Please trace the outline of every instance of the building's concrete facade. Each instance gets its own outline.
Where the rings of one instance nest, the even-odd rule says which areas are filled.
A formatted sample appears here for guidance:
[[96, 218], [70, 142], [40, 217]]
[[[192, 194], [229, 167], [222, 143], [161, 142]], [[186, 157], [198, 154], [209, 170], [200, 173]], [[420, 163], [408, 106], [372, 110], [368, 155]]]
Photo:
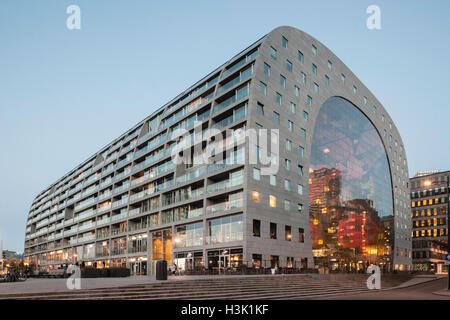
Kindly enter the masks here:
[[[406, 156], [401, 138], [387, 112], [373, 95], [335, 55], [317, 40], [295, 28], [281, 27], [274, 30], [158, 110], [37, 196], [30, 210], [25, 239], [25, 255], [29, 260], [42, 265], [56, 265], [77, 260], [98, 261], [105, 265], [127, 264], [157, 258], [164, 258], [184, 264], [195, 256], [193, 264], [215, 267], [217, 259], [230, 266], [230, 260], [250, 265], [260, 258], [262, 266], [314, 266], [310, 233], [309, 198], [309, 176], [311, 144], [317, 115], [322, 105], [331, 97], [341, 97], [350, 102], [360, 110], [376, 129], [386, 151], [392, 184], [392, 234], [392, 268], [408, 269], [411, 264], [411, 226]], [[221, 129], [256, 128], [279, 129], [279, 169], [276, 175], [276, 186], [271, 185], [266, 174], [255, 180], [252, 172], [265, 166], [249, 164], [249, 154], [245, 158], [245, 163], [228, 166], [192, 166], [176, 165], [172, 168], [169, 164], [172, 142], [166, 135], [159, 141], [151, 140], [162, 133], [166, 133], [176, 124], [181, 123], [193, 114], [202, 122], [202, 129], [213, 128]], [[167, 210], [186, 206], [188, 212], [183, 219], [174, 218], [178, 214]], [[130, 241], [136, 241], [136, 234], [146, 241], [144, 246], [130, 250]], [[167, 196], [170, 192], [190, 185], [185, 196]], [[158, 181], [158, 189], [143, 189], [144, 182]], [[270, 223], [276, 223], [277, 239], [270, 239]], [[166, 160], [165, 164], [147, 174], [146, 169]], [[269, 195], [276, 196], [276, 207], [269, 207]], [[213, 219], [230, 216], [239, 218], [234, 222]], [[291, 160], [291, 170], [286, 170], [283, 166], [285, 158]], [[258, 236], [254, 235], [254, 220], [260, 221]], [[291, 151], [285, 149], [285, 138], [293, 142]], [[187, 105], [188, 111], [167, 120]], [[281, 122], [274, 124], [273, 111], [278, 113]], [[296, 171], [299, 164], [305, 169], [301, 177]], [[284, 189], [285, 180], [290, 180], [290, 191]], [[259, 114], [258, 103], [264, 106], [264, 115]], [[304, 230], [304, 241], [299, 241], [299, 231]], [[282, 96], [280, 106], [276, 101], [276, 92]], [[103, 195], [102, 190], [113, 189], [111, 195]], [[270, 75], [265, 74], [265, 64], [270, 66]], [[158, 155], [152, 151], [161, 147], [165, 148]], [[143, 204], [149, 198], [155, 199], [153, 204]], [[271, 55], [271, 48], [276, 49], [276, 60]], [[261, 82], [266, 85], [266, 94], [261, 91]], [[306, 83], [301, 81], [301, 72], [306, 76]], [[194, 129], [185, 122], [179, 126]], [[298, 203], [303, 206], [302, 213], [298, 213]], [[300, 137], [300, 128], [304, 129], [305, 137]], [[299, 157], [299, 147], [303, 147], [303, 156]], [[259, 202], [255, 201], [254, 191], [258, 193]], [[295, 128], [289, 131], [287, 120]], [[142, 217], [147, 217], [147, 222], [137, 221]], [[303, 120], [304, 112], [308, 113], [307, 121]], [[281, 83], [280, 74], [284, 77], [284, 87]], [[161, 237], [157, 230], [166, 230]], [[298, 185], [303, 186], [303, 192], [298, 191]], [[294, 87], [300, 88], [298, 97]], [[170, 247], [174, 253], [164, 252]], [[287, 200], [291, 205], [284, 210]], [[296, 104], [294, 114], [291, 103]], [[77, 189], [73, 187], [84, 180]], [[287, 225], [291, 230], [288, 238]], [[80, 225], [85, 219], [89, 223]], [[79, 224], [77, 229], [69, 227]], [[93, 210], [85, 213], [87, 207]], [[345, 74], [345, 82], [340, 81]], [[235, 255], [229, 256], [232, 249]]]

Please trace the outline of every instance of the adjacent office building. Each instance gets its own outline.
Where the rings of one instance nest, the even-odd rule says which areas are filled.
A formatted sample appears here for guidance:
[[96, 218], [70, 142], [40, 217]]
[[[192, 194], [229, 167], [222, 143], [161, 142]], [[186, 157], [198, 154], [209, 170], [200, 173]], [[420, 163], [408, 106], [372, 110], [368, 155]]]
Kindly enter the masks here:
[[151, 274], [156, 259], [164, 259], [182, 269], [205, 268], [211, 269], [247, 267], [327, 268], [350, 271], [361, 270], [374, 263], [386, 270], [408, 270], [411, 265], [411, 223], [407, 161], [401, 137], [384, 107], [345, 65], [326, 47], [308, 34], [291, 27], [279, 27], [257, 41], [133, 127], [40, 193], [31, 204], [25, 232], [25, 260], [42, 268], [56, 268], [63, 264], [80, 262], [97, 267], [128, 266], [134, 274]]
[[448, 249], [448, 220], [447, 222], [448, 214], [449, 190], [448, 181], [450, 175], [450, 171], [441, 172], [437, 171], [431, 171], [429, 172], [420, 172], [410, 179], [411, 191], [411, 213], [413, 226], [412, 231], [413, 265], [413, 270], [418, 271], [440, 273], [445, 272], [447, 268], [445, 265], [445, 255]]

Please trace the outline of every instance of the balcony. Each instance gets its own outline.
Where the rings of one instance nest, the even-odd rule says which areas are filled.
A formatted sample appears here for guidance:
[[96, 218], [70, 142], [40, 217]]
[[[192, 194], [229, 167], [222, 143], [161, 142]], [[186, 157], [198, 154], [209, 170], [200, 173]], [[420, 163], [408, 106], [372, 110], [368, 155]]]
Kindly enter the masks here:
[[243, 199], [241, 198], [242, 199], [237, 199], [220, 203], [215, 204], [207, 207], [206, 212], [208, 214], [212, 214], [218, 212], [224, 211], [228, 211], [237, 208], [242, 208], [243, 206]]
[[199, 168], [194, 171], [187, 173], [186, 174], [179, 177], [177, 177], [176, 182], [177, 185], [184, 183], [193, 179], [199, 178], [200, 176], [204, 175], [206, 171], [205, 167], [200, 167], [202, 168]]
[[113, 222], [121, 220], [126, 219], [127, 215], [127, 212], [125, 212], [120, 214], [119, 214], [111, 217], [111, 221]]
[[226, 190], [234, 187], [243, 184], [243, 177], [242, 175], [239, 179], [231, 180], [226, 180], [215, 183], [207, 186], [207, 193], [213, 193]]
[[110, 218], [108, 217], [109, 218], [105, 218], [98, 220], [97, 221], [97, 226], [101, 226], [107, 224], [111, 223], [110, 222]]

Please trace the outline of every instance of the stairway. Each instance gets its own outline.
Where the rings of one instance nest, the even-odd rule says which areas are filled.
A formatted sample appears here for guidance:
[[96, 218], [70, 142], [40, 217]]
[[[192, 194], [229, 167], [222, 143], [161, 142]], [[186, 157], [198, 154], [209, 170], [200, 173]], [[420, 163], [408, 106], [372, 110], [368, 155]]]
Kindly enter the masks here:
[[355, 282], [344, 279], [338, 280], [315, 279], [307, 275], [278, 275], [271, 276], [219, 278], [188, 280], [172, 280], [157, 282], [149, 284], [93, 289], [76, 290], [61, 292], [50, 292], [18, 294], [1, 294], [0, 299], [53, 300], [70, 300], [117, 299], [122, 300], [127, 299], [138, 300], [142, 299], [151, 300], [166, 300], [171, 299], [198, 300], [209, 299], [224, 300], [231, 299], [235, 300], [270, 299], [304, 299], [322, 297], [339, 294], [365, 292], [369, 291], [366, 286], [365, 282]]

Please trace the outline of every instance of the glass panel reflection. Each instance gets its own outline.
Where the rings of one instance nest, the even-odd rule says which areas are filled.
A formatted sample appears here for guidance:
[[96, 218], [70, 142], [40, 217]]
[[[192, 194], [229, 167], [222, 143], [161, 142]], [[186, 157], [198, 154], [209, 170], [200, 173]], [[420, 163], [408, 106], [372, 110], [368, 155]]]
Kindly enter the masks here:
[[338, 97], [333, 97], [326, 101], [319, 111], [312, 140], [310, 178], [310, 219], [311, 235], [315, 264], [321, 267], [328, 267], [334, 270], [349, 271], [364, 270], [369, 264], [376, 264], [386, 271], [390, 269], [393, 226], [393, 198], [390, 172], [387, 158], [383, 144], [375, 128], [363, 113], [348, 101]]

